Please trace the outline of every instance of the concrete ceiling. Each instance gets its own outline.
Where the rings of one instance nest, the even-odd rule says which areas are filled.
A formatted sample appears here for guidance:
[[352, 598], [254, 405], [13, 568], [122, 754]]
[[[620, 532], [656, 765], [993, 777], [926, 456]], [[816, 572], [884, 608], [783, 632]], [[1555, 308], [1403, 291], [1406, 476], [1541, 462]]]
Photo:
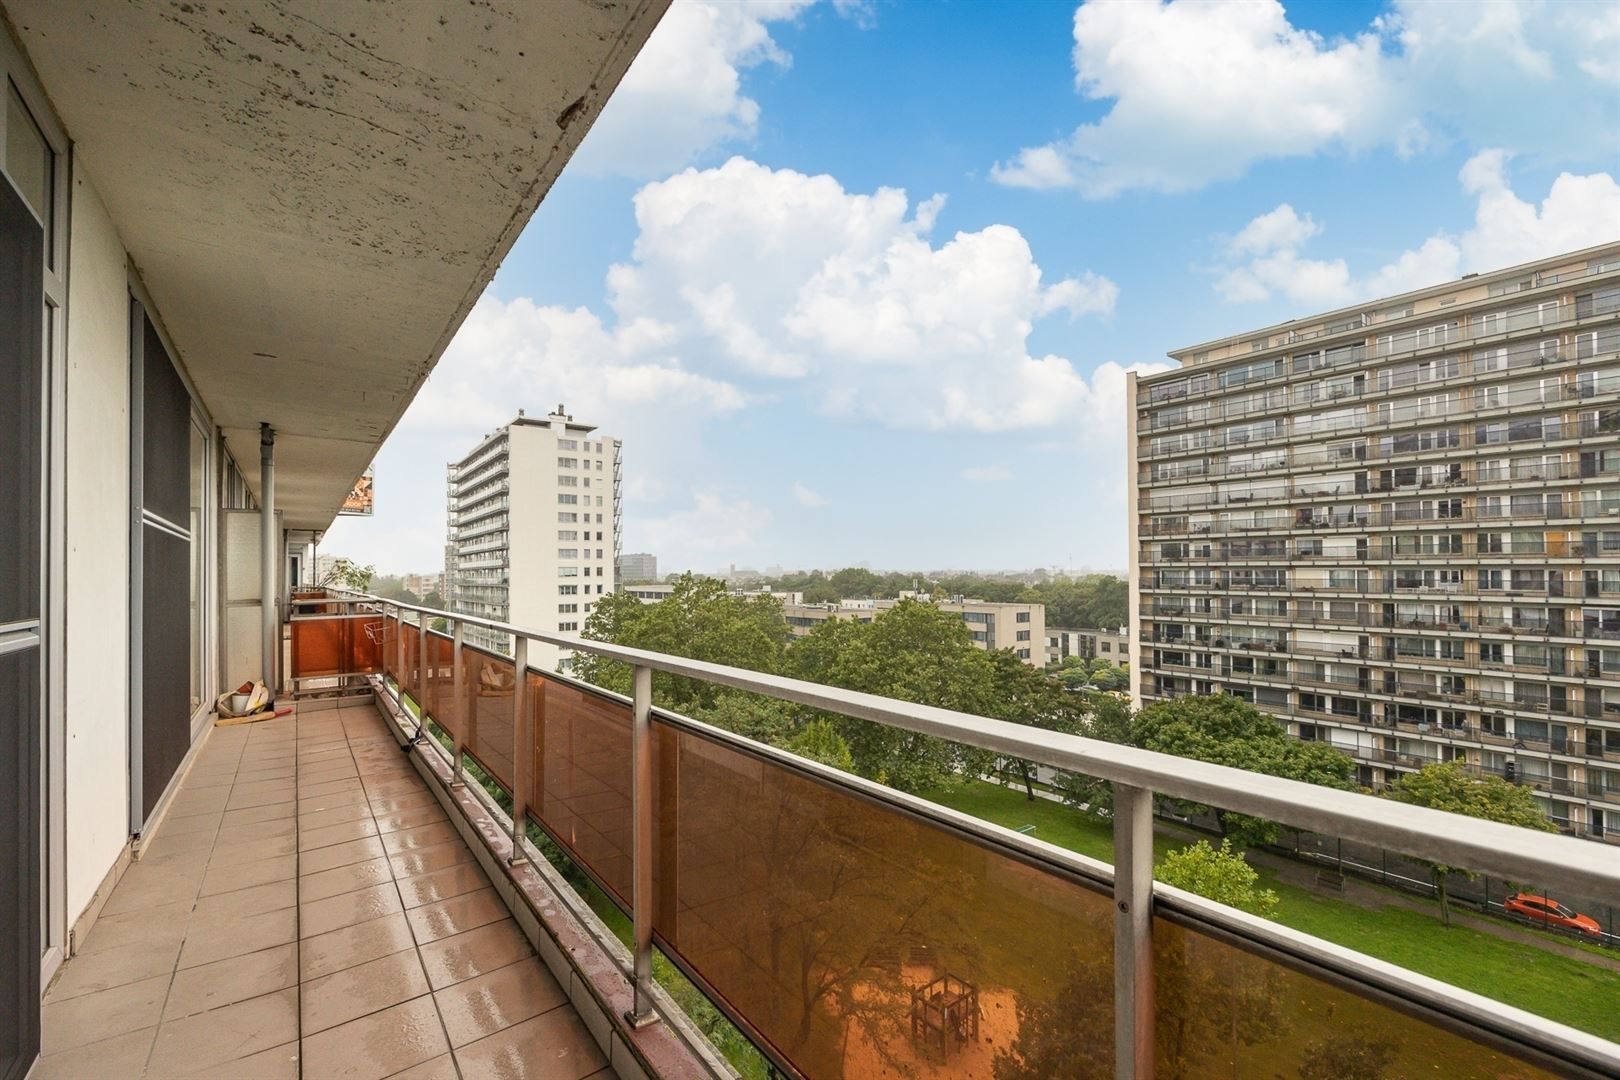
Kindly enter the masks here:
[[119, 3], [4, 0], [5, 11], [75, 144], [75, 163], [100, 190], [171, 341], [253, 488], [257, 486], [258, 424], [268, 420], [278, 431], [278, 500], [287, 528], [324, 529], [416, 392], [654, 27], [669, 0], [408, 0], [402, 3], [133, 0]]

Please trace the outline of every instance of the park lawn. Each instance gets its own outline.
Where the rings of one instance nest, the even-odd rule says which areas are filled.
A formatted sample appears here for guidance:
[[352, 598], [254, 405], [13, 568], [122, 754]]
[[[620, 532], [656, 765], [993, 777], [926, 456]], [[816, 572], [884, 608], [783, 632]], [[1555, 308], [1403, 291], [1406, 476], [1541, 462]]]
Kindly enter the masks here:
[[[1613, 1006], [1620, 998], [1620, 972], [1460, 925], [1446, 927], [1434, 916], [1391, 904], [1375, 911], [1278, 881], [1274, 872], [1259, 867], [1262, 882], [1280, 895], [1272, 919], [1286, 926], [1613, 1041], [1620, 1041], [1620, 1013]], [[1112, 862], [1112, 828], [1061, 804], [1039, 798], [1031, 803], [1023, 792], [976, 780], [924, 794], [929, 800], [1012, 829], [1034, 823], [1034, 837], [1105, 862]], [[1156, 860], [1184, 844], [1160, 834], [1155, 837]]]

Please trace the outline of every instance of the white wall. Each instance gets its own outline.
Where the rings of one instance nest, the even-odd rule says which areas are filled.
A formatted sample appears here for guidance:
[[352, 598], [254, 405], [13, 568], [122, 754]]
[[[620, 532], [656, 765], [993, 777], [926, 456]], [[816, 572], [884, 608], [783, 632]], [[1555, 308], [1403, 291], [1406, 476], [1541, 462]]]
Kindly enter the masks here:
[[66, 740], [67, 915], [69, 926], [80, 915], [128, 839], [129, 471], [129, 298], [124, 248], [108, 212], [81, 168], [75, 168], [70, 239], [70, 286], [67, 310], [66, 665]]

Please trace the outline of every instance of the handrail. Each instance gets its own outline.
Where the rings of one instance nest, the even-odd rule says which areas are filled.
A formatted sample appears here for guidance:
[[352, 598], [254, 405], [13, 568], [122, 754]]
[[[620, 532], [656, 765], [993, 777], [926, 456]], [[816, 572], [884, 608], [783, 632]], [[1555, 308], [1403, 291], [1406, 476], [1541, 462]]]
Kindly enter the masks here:
[[1118, 744], [1044, 730], [947, 709], [572, 636], [549, 633], [504, 622], [365, 595], [351, 598], [411, 610], [426, 619], [442, 618], [534, 640], [571, 650], [930, 735], [1052, 767], [1153, 791], [1158, 794], [1276, 821], [1288, 826], [1389, 847], [1434, 862], [1490, 873], [1513, 880], [1565, 880], [1600, 891], [1620, 889], [1620, 866], [1611, 853], [1577, 841], [1515, 827]]

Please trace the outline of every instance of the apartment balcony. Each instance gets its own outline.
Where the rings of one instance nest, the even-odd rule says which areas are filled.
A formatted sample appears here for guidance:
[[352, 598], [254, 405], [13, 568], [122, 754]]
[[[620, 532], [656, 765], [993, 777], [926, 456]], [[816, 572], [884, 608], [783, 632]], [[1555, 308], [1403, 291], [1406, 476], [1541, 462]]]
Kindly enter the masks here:
[[224, 1076], [380, 1076], [417, 1069], [424, 1075], [513, 1075], [511, 1061], [545, 1062], [550, 1075], [606, 1078], [616, 1075], [559, 981], [544, 965], [435, 794], [401, 751], [393, 730], [369, 699], [342, 706], [303, 701], [289, 717], [214, 729], [197, 754], [155, 835], [149, 836], [43, 1002], [42, 1056], [33, 1075], [42, 1078]]
[[[495, 867], [516, 853], [525, 875], [501, 895], [536, 917], [542, 942], [558, 920], [585, 927], [570, 949], [540, 951], [558, 985], [587, 980], [611, 1030], [650, 1075], [673, 1075], [677, 1063], [704, 1059], [705, 1042], [651, 975], [658, 951], [786, 1076], [876, 1075], [886, 1069], [925, 1078], [989, 1074], [995, 1057], [1052, 1016], [1064, 1033], [1053, 1076], [1150, 1076], [1156, 1044], [1178, 1054], [1183, 1075], [1296, 1071], [1314, 1031], [1354, 1020], [1394, 1039], [1403, 1074], [1598, 1074], [1620, 1068], [1619, 1047], [1151, 881], [1152, 794], [1189, 799], [1497, 874], [1614, 892], [1620, 872], [1599, 846], [849, 691], [438, 612], [351, 596], [291, 622], [294, 679], [307, 692], [344, 684], [372, 692], [398, 739], [426, 728], [408, 760]], [[1115, 781], [1115, 864], [1110, 866], [651, 706], [654, 675], [690, 677]], [[527, 665], [529, 641], [595, 654], [633, 668], [630, 699]], [[551, 870], [535, 841], [563, 854], [629, 928], [623, 944]], [[1208, 1041], [1176, 1042], [1187, 1011], [1226, 1017]], [[514, 634], [512, 658], [471, 645], [474, 631]], [[655, 1060], [645, 1047], [660, 1037], [687, 1056]], [[444, 617], [448, 632], [422, 632], [417, 624]]]

